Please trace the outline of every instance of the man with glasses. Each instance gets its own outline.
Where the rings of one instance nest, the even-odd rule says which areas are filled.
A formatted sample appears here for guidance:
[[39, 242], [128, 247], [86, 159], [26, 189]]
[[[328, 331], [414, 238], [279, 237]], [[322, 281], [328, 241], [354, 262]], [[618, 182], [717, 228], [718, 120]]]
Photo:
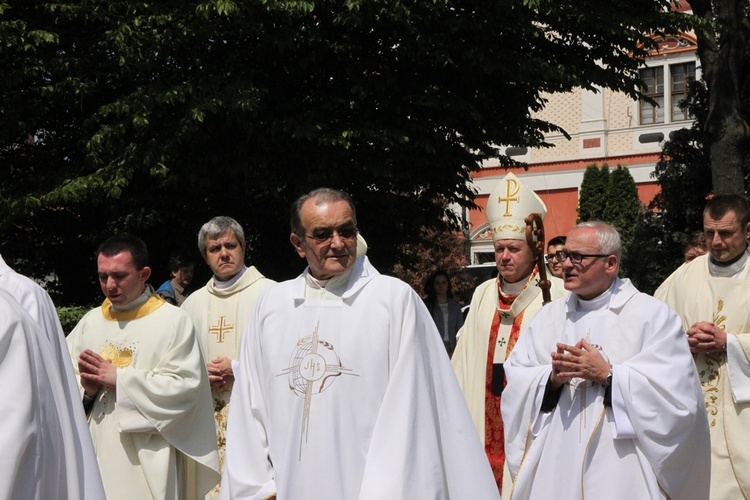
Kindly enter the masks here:
[[507, 463], [514, 481], [512, 498], [542, 498], [569, 499], [594, 498], [621, 499], [707, 499], [710, 465], [708, 428], [698, 377], [678, 316], [661, 302], [636, 290], [629, 280], [617, 278], [621, 251], [620, 235], [613, 227], [601, 222], [581, 223], [568, 234], [564, 250], [557, 252], [563, 266], [567, 297], [552, 302], [538, 313], [529, 324], [506, 364], [507, 385], [503, 394], [502, 413], [505, 426]]
[[[216, 216], [203, 225], [198, 234], [198, 249], [214, 274], [206, 285], [189, 296], [181, 307], [193, 319], [207, 362], [207, 367], [211, 385], [221, 469], [225, 461], [226, 436], [229, 407], [242, 337], [257, 298], [276, 282], [266, 278], [253, 266], [245, 266], [246, 244], [243, 227], [231, 217]], [[208, 498], [216, 498], [221, 487], [219, 483]]]
[[553, 276], [562, 279], [563, 277], [562, 263], [557, 256], [557, 252], [564, 249], [566, 239], [565, 236], [558, 236], [551, 239], [547, 244], [547, 252], [546, 259], [548, 271]]
[[717, 195], [708, 202], [703, 213], [703, 227], [709, 252], [681, 266], [656, 290], [655, 297], [664, 301], [679, 314], [687, 334], [687, 342], [694, 355], [703, 390], [710, 427], [712, 452], [711, 475], [711, 499], [750, 498], [750, 382], [750, 314], [750, 255], [747, 240], [750, 235], [750, 209], [745, 197], [737, 195]]
[[[547, 209], [540, 198], [510, 172], [491, 192], [487, 204], [487, 213], [493, 240], [498, 276], [479, 285], [473, 295], [469, 312], [463, 327], [458, 334], [458, 342], [451, 361], [494, 474], [498, 490], [508, 490], [507, 481], [503, 487], [505, 453], [504, 449], [503, 422], [500, 413], [500, 403], [504, 385], [503, 363], [512, 350], [524, 326], [543, 306], [542, 290], [539, 286], [538, 253], [527, 243], [525, 218], [532, 213], [539, 213], [543, 219]], [[551, 276], [551, 298], [557, 298], [564, 293], [561, 281]]]
[[333, 500], [388, 498], [498, 498], [492, 476], [451, 368], [439, 333], [420, 297], [404, 282], [380, 274], [364, 255], [357, 256], [357, 217], [351, 198], [341, 191], [321, 187], [299, 198], [292, 207], [290, 242], [309, 267], [298, 278], [278, 284], [259, 298], [245, 337], [230, 413], [226, 467], [221, 489], [221, 498], [317, 498]]

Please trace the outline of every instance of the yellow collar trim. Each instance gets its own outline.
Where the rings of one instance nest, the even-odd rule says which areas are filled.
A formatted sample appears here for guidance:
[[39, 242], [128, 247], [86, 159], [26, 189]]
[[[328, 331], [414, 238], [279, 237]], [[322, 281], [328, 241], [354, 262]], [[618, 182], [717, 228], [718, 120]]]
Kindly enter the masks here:
[[115, 311], [111, 309], [112, 304], [109, 299], [105, 299], [101, 307], [104, 318], [111, 321], [130, 321], [144, 317], [153, 312], [166, 303], [165, 300], [155, 293], [143, 304], [140, 306], [131, 310], [123, 311]]

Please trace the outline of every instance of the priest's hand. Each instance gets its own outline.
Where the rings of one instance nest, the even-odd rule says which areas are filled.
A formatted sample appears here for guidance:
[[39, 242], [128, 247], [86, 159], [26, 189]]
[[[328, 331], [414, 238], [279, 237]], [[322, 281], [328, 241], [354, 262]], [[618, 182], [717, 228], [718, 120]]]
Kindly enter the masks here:
[[554, 359], [555, 361], [555, 355], [561, 355], [565, 354], [564, 347], [563, 349], [564, 344], [557, 344], [557, 351], [554, 353], [552, 353], [552, 363], [553, 367], [552, 371], [550, 375], [550, 380], [552, 383], [553, 389], [557, 389], [564, 384], [569, 382], [572, 377], [567, 376], [562, 376], [560, 371], [555, 366]]
[[207, 368], [211, 387], [222, 387], [229, 379], [233, 377], [233, 373], [231, 361], [228, 357], [218, 357], [207, 364]]
[[720, 352], [724, 350], [727, 342], [727, 335], [725, 331], [711, 322], [702, 321], [693, 324], [687, 332], [688, 338], [688, 342], [691, 352], [696, 353], [705, 353]]
[[115, 387], [117, 378], [117, 369], [110, 361], [105, 359], [93, 351], [86, 349], [79, 356], [78, 365], [81, 376], [81, 383], [86, 394], [90, 397], [94, 397], [98, 392], [102, 386], [109, 387]]
[[574, 346], [558, 343], [557, 346], [557, 352], [552, 353], [552, 358], [553, 374], [559, 379], [566, 378], [569, 380], [575, 377], [604, 384], [610, 372], [611, 367], [609, 363], [602, 355], [597, 348], [592, 346], [583, 339]]

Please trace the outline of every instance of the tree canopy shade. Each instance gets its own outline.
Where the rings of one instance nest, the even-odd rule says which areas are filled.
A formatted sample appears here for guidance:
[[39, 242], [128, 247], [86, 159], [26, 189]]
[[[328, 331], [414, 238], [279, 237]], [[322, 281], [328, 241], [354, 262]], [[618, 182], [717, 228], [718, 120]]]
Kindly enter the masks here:
[[[441, 220], [444, 202], [470, 206], [474, 195], [466, 182], [484, 160], [497, 156], [496, 145], [545, 147], [544, 133], [565, 131], [532, 115], [545, 105], [544, 94], [580, 88], [608, 87], [636, 96], [637, 60], [653, 43], [648, 33], [677, 30], [686, 17], [670, 14], [666, 0], [632, 0], [624, 10], [621, 3], [601, 0], [413, 1], [386, 0], [375, 2], [353, 0], [177, 1], [98, 0], [74, 1], [0, 0], [0, 176], [0, 228], [4, 237], [0, 250], [32, 275], [58, 274], [65, 302], [85, 300], [94, 293], [92, 254], [97, 242], [115, 231], [130, 231], [146, 239], [155, 261], [165, 264], [171, 250], [193, 241], [200, 225], [214, 215], [231, 215], [244, 224], [254, 260], [267, 275], [280, 280], [296, 274], [302, 267], [288, 243], [288, 206], [297, 195], [322, 184], [348, 190], [359, 207], [359, 224], [378, 266], [385, 270], [398, 261], [400, 244], [419, 239], [419, 228]], [[499, 157], [503, 165], [513, 165], [511, 158]]]
[[427, 298], [427, 291], [424, 287], [428, 278], [436, 271], [444, 271], [449, 275], [454, 299], [464, 305], [469, 304], [474, 289], [478, 284], [477, 279], [462, 272], [464, 267], [469, 263], [465, 249], [467, 242], [465, 237], [462, 233], [455, 231], [439, 231], [429, 228], [422, 228], [422, 235], [421, 242], [414, 244], [405, 244], [401, 250], [404, 257], [393, 269], [394, 275], [412, 286], [423, 298]]

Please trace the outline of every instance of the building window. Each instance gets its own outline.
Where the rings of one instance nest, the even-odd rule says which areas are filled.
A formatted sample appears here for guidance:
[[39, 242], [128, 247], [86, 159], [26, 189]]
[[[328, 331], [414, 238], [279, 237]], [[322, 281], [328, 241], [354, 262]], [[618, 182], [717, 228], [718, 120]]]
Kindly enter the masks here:
[[641, 124], [644, 125], [664, 122], [664, 115], [663, 111], [664, 107], [664, 67], [653, 67], [644, 69], [640, 71], [640, 76], [646, 86], [644, 93], [656, 102], [656, 106], [645, 101], [641, 101]]
[[685, 63], [670, 66], [671, 84], [672, 121], [687, 120], [691, 118], [687, 109], [680, 109], [680, 102], [686, 99], [688, 87], [690, 82], [695, 80], [695, 63]]
[[477, 264], [494, 263], [495, 261], [495, 255], [494, 251], [492, 252], [475, 252], [473, 255], [473, 264]]
[[[640, 101], [640, 124], [645, 125], [665, 123], [665, 103], [669, 103], [670, 114], [668, 116], [670, 122], [686, 120], [691, 119], [687, 111], [680, 109], [679, 103], [686, 98], [689, 82], [695, 80], [695, 62], [651, 67], [640, 70], [640, 76], [646, 87], [644, 93], [656, 102], [656, 106], [648, 102]], [[665, 69], [668, 73], [670, 85], [665, 88]]]

